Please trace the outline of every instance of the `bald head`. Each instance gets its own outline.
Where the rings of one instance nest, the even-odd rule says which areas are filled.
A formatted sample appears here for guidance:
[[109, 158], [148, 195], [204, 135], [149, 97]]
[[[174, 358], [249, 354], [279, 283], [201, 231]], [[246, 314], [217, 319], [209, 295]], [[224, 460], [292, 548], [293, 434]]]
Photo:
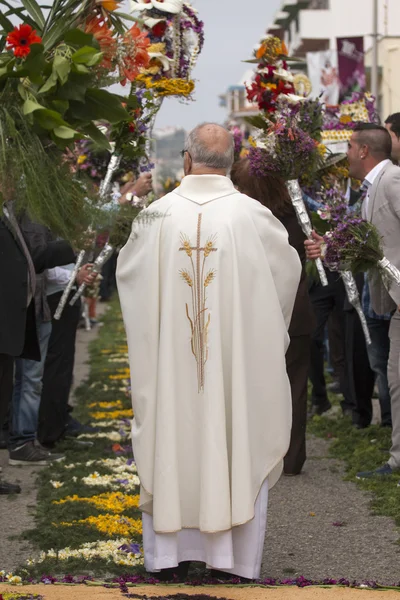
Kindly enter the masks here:
[[227, 175], [232, 167], [234, 158], [234, 143], [232, 135], [224, 128], [218, 124], [210, 123], [206, 123], [197, 127], [189, 133], [185, 148], [188, 156], [185, 161], [185, 171], [194, 174], [200, 174], [205, 173]]

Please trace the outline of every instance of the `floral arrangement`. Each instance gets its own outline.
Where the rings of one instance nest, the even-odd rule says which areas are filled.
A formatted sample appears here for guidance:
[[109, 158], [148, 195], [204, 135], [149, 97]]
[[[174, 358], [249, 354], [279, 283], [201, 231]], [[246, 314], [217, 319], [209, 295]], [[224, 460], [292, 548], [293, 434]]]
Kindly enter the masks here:
[[379, 123], [379, 117], [375, 105], [375, 99], [370, 93], [364, 93], [358, 92], [353, 94], [351, 98], [342, 102], [339, 107], [331, 106], [325, 107], [325, 112], [322, 136], [323, 141], [327, 144], [339, 142], [346, 142], [350, 139], [353, 132], [357, 125], [361, 122]]
[[318, 150], [318, 143], [305, 131], [301, 128], [296, 117], [288, 116], [280, 117], [265, 130], [257, 136], [255, 147], [251, 147], [248, 154], [251, 172], [255, 177], [262, 177], [270, 173], [275, 173], [287, 180], [298, 179], [301, 174], [315, 171], [321, 161], [321, 155]]
[[385, 258], [380, 234], [373, 224], [360, 218], [353, 218], [349, 217], [324, 237], [326, 245], [324, 259], [325, 263], [333, 270], [351, 271], [353, 273], [363, 273], [373, 269], [381, 271], [383, 280], [389, 291], [393, 282], [400, 286], [400, 271]]
[[8, 8], [2, 15], [3, 35], [0, 40], [0, 173], [2, 201], [14, 200], [17, 211], [28, 211], [32, 218], [48, 226], [55, 234], [72, 239], [84, 234], [87, 226], [95, 220], [92, 208], [96, 203], [96, 195], [85, 182], [79, 181], [70, 162], [68, 152], [77, 140], [87, 139], [104, 148], [111, 148], [108, 139], [97, 126], [98, 121], [104, 120], [113, 127], [134, 122], [135, 116], [124, 98], [102, 88], [110, 82], [133, 80], [150, 61], [146, 48], [149, 44], [146, 35], [135, 26], [127, 29], [125, 22], [115, 10], [119, 3], [106, 0], [59, 0], [50, 6], [32, 0], [15, 9], [6, 2], [1, 2]]
[[131, 4], [133, 12], [138, 12], [144, 23], [144, 30], [151, 42], [148, 50], [150, 57], [150, 62], [147, 68], [143, 70], [138, 79], [147, 90], [154, 90], [158, 97], [171, 96], [190, 97], [195, 87], [191, 74], [204, 43], [204, 26], [191, 6], [182, 0], [171, 0], [164, 2], [156, 1], [132, 0]]
[[269, 37], [263, 40], [259, 48], [255, 51], [253, 59], [246, 62], [257, 63], [256, 75], [253, 82], [247, 86], [247, 96], [248, 100], [257, 104], [262, 112], [269, 113], [275, 113], [277, 109], [277, 104], [278, 100], [282, 95], [291, 98], [296, 99], [293, 73], [289, 71], [287, 62], [288, 56], [288, 51], [284, 42], [276, 37]]

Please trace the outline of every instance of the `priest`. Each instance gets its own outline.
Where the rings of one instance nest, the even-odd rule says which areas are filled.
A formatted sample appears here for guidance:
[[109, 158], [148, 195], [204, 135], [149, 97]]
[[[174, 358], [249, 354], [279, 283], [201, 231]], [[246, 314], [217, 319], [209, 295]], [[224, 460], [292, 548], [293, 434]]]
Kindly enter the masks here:
[[266, 525], [268, 492], [279, 479], [291, 432], [291, 405], [290, 388], [285, 366], [285, 354], [289, 343], [288, 328], [301, 273], [301, 266], [296, 251], [289, 245], [286, 230], [267, 208], [236, 190], [228, 176], [233, 162], [233, 138], [225, 129], [215, 124], [202, 124], [189, 134], [183, 154], [185, 176], [180, 186], [144, 210], [133, 224], [130, 238], [120, 253], [117, 270], [118, 287], [128, 340], [134, 415], [132, 430], [133, 449], [141, 484], [140, 507], [143, 513], [143, 538], [146, 570], [172, 576], [187, 561], [204, 561], [209, 568], [251, 579], [259, 577]]

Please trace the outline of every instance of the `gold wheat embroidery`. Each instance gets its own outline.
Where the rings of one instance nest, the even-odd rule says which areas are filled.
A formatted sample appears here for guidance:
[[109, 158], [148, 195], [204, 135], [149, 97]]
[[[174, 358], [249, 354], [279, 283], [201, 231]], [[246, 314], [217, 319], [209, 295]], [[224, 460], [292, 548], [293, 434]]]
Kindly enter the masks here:
[[180, 251], [185, 252], [190, 261], [190, 267], [187, 269], [181, 269], [180, 274], [181, 278], [191, 289], [192, 304], [191, 308], [186, 303], [186, 314], [190, 324], [191, 330], [191, 349], [197, 363], [198, 383], [198, 388], [199, 392], [204, 391], [205, 365], [208, 359], [208, 331], [211, 318], [210, 313], [206, 314], [208, 310], [206, 306], [207, 296], [207, 289], [215, 279], [216, 273], [216, 269], [209, 269], [206, 273], [206, 262], [211, 253], [218, 251], [215, 246], [216, 236], [209, 237], [204, 246], [201, 246], [201, 236], [202, 214], [198, 215], [196, 246], [193, 246], [189, 238], [185, 235], [181, 233], [181, 244]]

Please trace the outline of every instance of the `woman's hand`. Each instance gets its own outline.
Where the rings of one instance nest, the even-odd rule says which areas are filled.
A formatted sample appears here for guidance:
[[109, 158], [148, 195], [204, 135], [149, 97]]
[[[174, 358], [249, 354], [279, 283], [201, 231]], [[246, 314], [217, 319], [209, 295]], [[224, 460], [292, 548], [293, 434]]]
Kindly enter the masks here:
[[322, 257], [322, 245], [324, 242], [324, 238], [316, 233], [315, 231], [312, 231], [312, 239], [304, 242], [306, 254], [308, 260], [315, 260]]

